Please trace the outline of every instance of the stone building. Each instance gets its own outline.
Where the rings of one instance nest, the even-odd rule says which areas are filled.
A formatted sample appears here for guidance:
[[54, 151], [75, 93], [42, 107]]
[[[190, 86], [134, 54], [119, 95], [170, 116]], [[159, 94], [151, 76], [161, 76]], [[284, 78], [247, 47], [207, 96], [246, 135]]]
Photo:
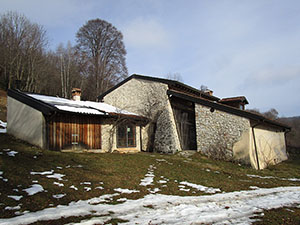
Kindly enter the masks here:
[[117, 107], [123, 110], [127, 110], [146, 117], [150, 119], [149, 124], [142, 129], [142, 134], [141, 145], [143, 150], [167, 153], [174, 153], [184, 150], [193, 150], [201, 152], [207, 155], [212, 155], [221, 159], [239, 161], [250, 164], [257, 169], [262, 169], [271, 164], [275, 164], [287, 159], [285, 140], [285, 134], [290, 128], [275, 121], [266, 118], [261, 115], [255, 114], [244, 110], [245, 106], [248, 102], [245, 97], [239, 97], [220, 99], [212, 95], [212, 91], [202, 91], [189, 86], [177, 81], [139, 75], [132, 75], [117, 85], [98, 97], [99, 100]]
[[136, 152], [141, 151], [141, 128], [147, 124], [148, 119], [131, 112], [125, 111], [104, 103], [85, 101], [80, 101], [80, 89], [72, 89], [73, 100], [56, 97], [27, 93], [16, 90], [9, 89], [7, 103], [7, 132], [12, 135], [18, 138], [45, 149], [69, 151], [111, 152], [115, 151], [126, 152]]

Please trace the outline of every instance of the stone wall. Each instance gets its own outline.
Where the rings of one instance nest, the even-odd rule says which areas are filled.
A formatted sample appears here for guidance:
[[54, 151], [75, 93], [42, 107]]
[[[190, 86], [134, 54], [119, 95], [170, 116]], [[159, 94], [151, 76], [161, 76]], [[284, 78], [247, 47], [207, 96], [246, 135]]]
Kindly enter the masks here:
[[219, 157], [222, 159], [231, 159], [234, 157], [233, 148], [234, 144], [237, 143], [245, 132], [249, 133], [250, 123], [248, 119], [241, 117], [217, 110], [215, 110], [212, 112], [210, 108], [195, 103], [196, 130], [197, 136], [197, 150], [207, 155], [215, 154], [211, 156]]
[[115, 106], [121, 109], [129, 111], [149, 118], [151, 121], [147, 126], [142, 129], [142, 145], [143, 150], [149, 149], [151, 142], [151, 129], [150, 127], [156, 124], [156, 131], [154, 137], [154, 151], [169, 153], [174, 153], [181, 150], [172, 109], [167, 95], [168, 85], [162, 83], [133, 78], [122, 85], [105, 96], [103, 100], [107, 103]]

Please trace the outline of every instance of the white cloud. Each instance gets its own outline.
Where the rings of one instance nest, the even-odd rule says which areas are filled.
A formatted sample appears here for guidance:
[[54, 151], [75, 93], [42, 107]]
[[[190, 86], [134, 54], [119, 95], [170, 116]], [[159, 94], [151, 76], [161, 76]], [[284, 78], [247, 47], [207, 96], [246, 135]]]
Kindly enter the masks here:
[[147, 19], [139, 18], [132, 21], [128, 24], [127, 24], [123, 30], [124, 38], [126, 45], [130, 47], [145, 49], [152, 48], [168, 48], [170, 45], [170, 37], [165, 28], [157, 21], [153, 19]]

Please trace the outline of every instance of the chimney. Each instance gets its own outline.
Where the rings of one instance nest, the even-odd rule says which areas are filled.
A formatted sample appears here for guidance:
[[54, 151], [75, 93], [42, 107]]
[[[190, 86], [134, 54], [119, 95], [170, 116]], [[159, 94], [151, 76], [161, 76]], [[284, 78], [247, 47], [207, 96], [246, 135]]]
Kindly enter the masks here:
[[212, 96], [213, 95], [213, 91], [209, 89], [206, 89], [204, 92], [204, 93], [209, 95]]
[[76, 101], [80, 101], [81, 99], [81, 89], [77, 88], [73, 88], [72, 91], [72, 100]]

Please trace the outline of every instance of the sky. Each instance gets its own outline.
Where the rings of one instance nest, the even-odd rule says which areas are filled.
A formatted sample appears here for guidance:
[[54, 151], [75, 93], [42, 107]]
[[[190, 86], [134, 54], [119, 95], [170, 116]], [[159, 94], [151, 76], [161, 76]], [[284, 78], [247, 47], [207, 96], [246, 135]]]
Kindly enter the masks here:
[[180, 74], [182, 81], [188, 85], [199, 88], [203, 85], [214, 91], [214, 95], [221, 98], [236, 96], [246, 96], [250, 104], [246, 107], [250, 109], [256, 108], [263, 112], [274, 108], [278, 111], [280, 116], [300, 116], [300, 0], [294, 0], [150, 0], [42, 0], [0, 0], [0, 14], [9, 11], [16, 11], [23, 14], [32, 22], [36, 22], [45, 28], [49, 41], [49, 48], [55, 50], [59, 43], [65, 43], [69, 42], [76, 44], [76, 33], [88, 20], [98, 18], [108, 21], [123, 33], [125, 46], [127, 51], [126, 60], [129, 74], [139, 74], [157, 77], [165, 77], [169, 74]]

